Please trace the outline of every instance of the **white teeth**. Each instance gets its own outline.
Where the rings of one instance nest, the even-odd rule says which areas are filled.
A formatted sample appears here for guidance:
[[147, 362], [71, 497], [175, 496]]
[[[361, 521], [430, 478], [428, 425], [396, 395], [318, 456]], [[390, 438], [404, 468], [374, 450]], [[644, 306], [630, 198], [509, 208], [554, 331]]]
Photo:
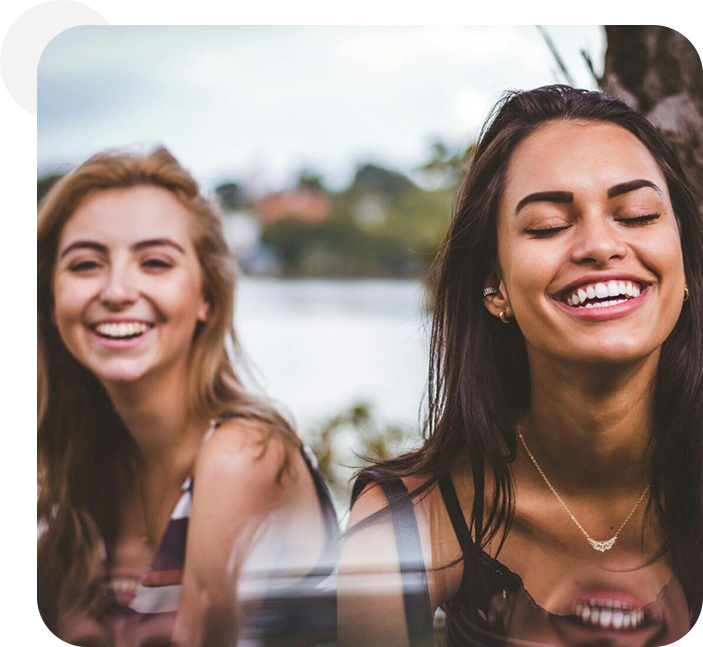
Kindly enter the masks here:
[[597, 298], [604, 298], [608, 296], [608, 289], [605, 283], [597, 283], [595, 287], [596, 295]]
[[627, 630], [636, 628], [643, 624], [645, 617], [644, 611], [640, 609], [636, 610], [631, 608], [628, 604], [615, 600], [605, 599], [590, 599], [586, 601], [581, 601], [575, 606], [574, 614], [585, 624], [603, 629]]
[[130, 594], [134, 592], [138, 583], [136, 579], [128, 577], [115, 576], [110, 581], [109, 585], [115, 593], [122, 594]]
[[[614, 280], [607, 283], [599, 283], [581, 288], [578, 288], [575, 292], [568, 296], [566, 301], [571, 307], [588, 306], [585, 302], [589, 299], [595, 306], [598, 302], [593, 299], [608, 299], [608, 297], [616, 297], [620, 296], [634, 298], [640, 295], [640, 288], [635, 284], [624, 281]], [[608, 304], [613, 305], [613, 301], [607, 301]]]
[[584, 307], [589, 308], [594, 308], [607, 307], [615, 305], [626, 302], [628, 299], [618, 299], [614, 300], [608, 300], [601, 302], [592, 302], [586, 303]]
[[609, 609], [603, 609], [600, 613], [599, 622], [602, 627], [609, 627], [613, 615], [613, 611]]
[[150, 326], [148, 324], [140, 322], [102, 322], [93, 327], [101, 336], [119, 339], [120, 338], [130, 337], [142, 334], [148, 330]]

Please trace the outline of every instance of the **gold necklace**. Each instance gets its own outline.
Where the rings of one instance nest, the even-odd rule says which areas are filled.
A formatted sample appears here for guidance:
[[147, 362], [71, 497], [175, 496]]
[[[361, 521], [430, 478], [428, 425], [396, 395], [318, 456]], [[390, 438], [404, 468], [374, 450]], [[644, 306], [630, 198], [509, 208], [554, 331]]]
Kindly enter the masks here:
[[144, 524], [145, 532], [140, 537], [141, 543], [148, 544], [150, 541], [150, 533], [146, 513], [138, 469], [134, 455], [132, 455], [132, 464], [136, 482], [137, 484], [138, 495]]
[[601, 541], [594, 540], [583, 527], [576, 518], [552, 485], [542, 470], [528, 447], [521, 430], [520, 425], [518, 425], [517, 433], [530, 459], [552, 492], [571, 519], [584, 535], [592, 547], [597, 551], [604, 552], [612, 548], [622, 530], [633, 515], [642, 501], [649, 489], [649, 484], [645, 489], [640, 496], [635, 505], [617, 531], [613, 537], [607, 540]]
[[[131, 453], [132, 466], [136, 481], [139, 501], [143, 519], [145, 531], [140, 537], [140, 541], [145, 544], [151, 543], [152, 538], [152, 534], [149, 527], [140, 480], [139, 470], [134, 452]], [[176, 462], [175, 458], [182, 441], [182, 437], [185, 432], [185, 426], [183, 431], [179, 436], [174, 450], [172, 456], [169, 473], [173, 471]], [[203, 439], [205, 439], [212, 434], [217, 424], [217, 419], [212, 419]], [[159, 510], [163, 503], [164, 499], [159, 502]]]

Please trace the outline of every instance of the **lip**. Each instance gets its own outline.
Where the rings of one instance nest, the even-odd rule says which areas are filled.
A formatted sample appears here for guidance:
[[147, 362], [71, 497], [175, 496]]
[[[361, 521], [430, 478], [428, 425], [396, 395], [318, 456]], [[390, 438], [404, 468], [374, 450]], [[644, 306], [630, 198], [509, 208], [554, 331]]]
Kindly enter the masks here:
[[640, 308], [651, 291], [651, 285], [646, 285], [642, 290], [639, 296], [634, 298], [629, 299], [623, 303], [611, 306], [591, 308], [570, 306], [566, 303], [558, 299], [553, 299], [557, 305], [572, 315], [580, 319], [587, 321], [603, 321], [623, 317], [628, 315]]
[[556, 300], [565, 302], [570, 293], [581, 286], [600, 282], [605, 283], [613, 280], [633, 282], [638, 284], [641, 290], [643, 290], [651, 285], [653, 282], [631, 274], [612, 272], [610, 273], [597, 273], [585, 275], [573, 281], [551, 296]]
[[587, 603], [591, 600], [604, 600], [624, 603], [636, 609], [645, 608], [645, 602], [633, 594], [627, 593], [621, 591], [594, 589], [581, 594], [573, 603], [571, 607], [575, 607], [579, 602], [583, 602]]

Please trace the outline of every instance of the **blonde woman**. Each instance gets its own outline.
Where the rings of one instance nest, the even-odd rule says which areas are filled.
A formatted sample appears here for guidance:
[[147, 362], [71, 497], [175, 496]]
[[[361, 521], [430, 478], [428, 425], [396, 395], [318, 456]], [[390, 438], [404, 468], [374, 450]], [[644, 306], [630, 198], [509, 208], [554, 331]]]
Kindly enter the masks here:
[[303, 581], [309, 572], [326, 573], [333, 558], [336, 521], [326, 488], [288, 422], [269, 404], [245, 390], [229, 351], [238, 350], [232, 325], [235, 270], [215, 206], [202, 196], [195, 181], [163, 147], [145, 155], [107, 153], [94, 156], [58, 182], [40, 204], [38, 232], [39, 402], [38, 441], [39, 495], [38, 593], [41, 616], [52, 631], [71, 644], [229, 645], [246, 630], [260, 638], [272, 628], [237, 620], [237, 590], [249, 570], [257, 598], [270, 594], [272, 571], [282, 569], [290, 581]]

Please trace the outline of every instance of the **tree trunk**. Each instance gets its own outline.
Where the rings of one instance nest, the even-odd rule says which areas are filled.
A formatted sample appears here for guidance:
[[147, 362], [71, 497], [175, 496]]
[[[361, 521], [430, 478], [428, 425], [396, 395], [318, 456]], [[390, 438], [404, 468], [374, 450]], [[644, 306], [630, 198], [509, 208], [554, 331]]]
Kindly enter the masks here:
[[699, 198], [699, 202], [703, 204], [703, 71], [700, 58], [694, 46], [681, 34], [669, 28], [656, 26], [606, 26], [607, 44], [604, 72], [599, 84], [605, 92], [626, 102], [646, 115], [660, 130], [677, 151], [679, 158], [688, 171], [690, 180]]

